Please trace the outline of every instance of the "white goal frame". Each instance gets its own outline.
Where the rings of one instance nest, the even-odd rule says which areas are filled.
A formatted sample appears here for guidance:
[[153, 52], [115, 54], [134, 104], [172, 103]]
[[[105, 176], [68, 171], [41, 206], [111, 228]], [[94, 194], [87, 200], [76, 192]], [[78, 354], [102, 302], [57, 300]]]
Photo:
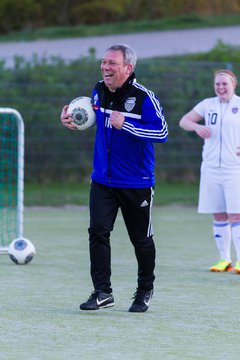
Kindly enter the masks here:
[[[24, 122], [22, 117], [20, 113], [16, 110], [12, 108], [4, 107], [6, 108], [0, 108], [0, 114], [6, 114], [13, 115], [16, 120], [18, 132], [17, 137], [18, 144], [17, 149], [17, 204], [16, 209], [17, 213], [16, 236], [17, 238], [23, 237], [23, 223], [24, 201]], [[8, 245], [4, 246], [0, 246], [0, 254], [8, 254]]]

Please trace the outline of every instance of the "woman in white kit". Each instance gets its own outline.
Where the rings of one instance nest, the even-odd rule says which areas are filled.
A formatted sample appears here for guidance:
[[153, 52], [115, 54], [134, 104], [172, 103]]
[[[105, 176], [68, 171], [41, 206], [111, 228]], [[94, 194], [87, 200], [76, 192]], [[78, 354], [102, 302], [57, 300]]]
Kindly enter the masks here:
[[[219, 261], [209, 269], [214, 272], [233, 271], [231, 258], [231, 239], [233, 241], [236, 252], [236, 262], [234, 270], [237, 274], [240, 274], [240, 97], [235, 94], [235, 90], [237, 85], [237, 78], [233, 72], [224, 69], [216, 71], [214, 77], [214, 88], [216, 97], [206, 98], [195, 106], [191, 111], [184, 115], [180, 121], [180, 126], [187, 131], [195, 131], [197, 135], [204, 139], [204, 144], [202, 154], [201, 176], [200, 183], [198, 213], [209, 213], [213, 214], [213, 232], [219, 254]], [[204, 119], [205, 125], [198, 123]]]

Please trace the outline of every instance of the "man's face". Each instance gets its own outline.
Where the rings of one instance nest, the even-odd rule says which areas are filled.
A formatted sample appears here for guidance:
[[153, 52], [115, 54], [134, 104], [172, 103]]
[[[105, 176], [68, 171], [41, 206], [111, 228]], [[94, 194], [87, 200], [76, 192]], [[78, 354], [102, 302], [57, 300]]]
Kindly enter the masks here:
[[105, 54], [102, 60], [101, 67], [102, 74], [105, 85], [109, 88], [109, 90], [114, 92], [117, 88], [121, 87], [130, 75], [132, 71], [132, 65], [128, 64], [124, 64], [124, 59], [122, 51], [118, 50], [116, 51], [110, 50], [105, 53]]

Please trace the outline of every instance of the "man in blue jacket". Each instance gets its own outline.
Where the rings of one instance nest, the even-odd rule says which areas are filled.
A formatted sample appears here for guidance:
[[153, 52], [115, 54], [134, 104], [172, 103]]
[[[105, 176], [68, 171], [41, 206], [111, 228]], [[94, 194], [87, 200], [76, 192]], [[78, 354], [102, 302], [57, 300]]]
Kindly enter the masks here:
[[[126, 45], [119, 44], [112, 46], [106, 50], [101, 63], [101, 68], [103, 80], [98, 82], [93, 90], [92, 97], [96, 114], [96, 133], [90, 195], [90, 222], [89, 231], [91, 274], [94, 290], [87, 301], [80, 305], [80, 310], [94, 310], [114, 306], [114, 299], [111, 286], [111, 259], [110, 234], [113, 228], [120, 207], [130, 240], [134, 246], [138, 267], [137, 288], [133, 298], [133, 302], [129, 309], [130, 312], [143, 312], [147, 311], [153, 292], [155, 260], [155, 248], [151, 218], [154, 190], [154, 171], [155, 163], [153, 142], [166, 142], [168, 134], [168, 128], [159, 101], [152, 91], [147, 89], [136, 81], [134, 71], [137, 59], [135, 51]], [[67, 127], [74, 130], [75, 126], [67, 112], [68, 106], [64, 106], [61, 116], [62, 124]]]

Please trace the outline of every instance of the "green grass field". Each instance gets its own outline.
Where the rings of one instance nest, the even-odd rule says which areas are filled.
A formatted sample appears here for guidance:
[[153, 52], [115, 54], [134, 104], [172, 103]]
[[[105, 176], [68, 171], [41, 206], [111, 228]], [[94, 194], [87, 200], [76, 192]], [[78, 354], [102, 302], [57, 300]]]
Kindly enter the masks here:
[[78, 310], [79, 303], [87, 299], [92, 289], [89, 273], [88, 242], [87, 238], [88, 208], [68, 209], [58, 208], [26, 208], [25, 213], [25, 235], [36, 245], [37, 255], [29, 265], [18, 266], [11, 262], [6, 254], [0, 257], [1, 290], [0, 353], [0, 360], [61, 360], [65, 359], [78, 360], [147, 360], [151, 359], [180, 360], [229, 360], [237, 358], [240, 350], [239, 333], [239, 322], [240, 318], [239, 303], [240, 276], [230, 273], [216, 274], [208, 271], [209, 266], [218, 258], [211, 230], [211, 217], [197, 214], [196, 207], [180, 207], [168, 206], [153, 208], [153, 217], [157, 255], [155, 291], [149, 311], [142, 314], [134, 314], [127, 311], [136, 287], [136, 263], [133, 250], [128, 239], [121, 215], [119, 214], [112, 237], [112, 282], [116, 304], [114, 308], [100, 310], [96, 312], [85, 312]]

